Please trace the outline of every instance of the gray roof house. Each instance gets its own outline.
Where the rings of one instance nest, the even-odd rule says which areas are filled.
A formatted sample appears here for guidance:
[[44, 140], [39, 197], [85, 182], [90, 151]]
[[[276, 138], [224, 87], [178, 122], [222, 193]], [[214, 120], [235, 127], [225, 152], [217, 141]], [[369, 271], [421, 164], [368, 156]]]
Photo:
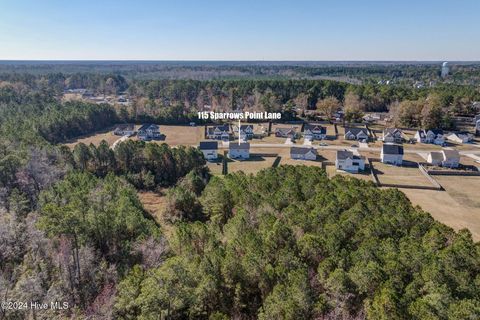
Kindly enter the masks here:
[[160, 139], [161, 135], [160, 133], [159, 126], [155, 124], [143, 124], [138, 130], [138, 138], [141, 140], [147, 141], [152, 140], [156, 140]]
[[402, 145], [384, 143], [381, 150], [381, 161], [384, 163], [397, 165], [401, 165], [403, 161], [404, 149]]
[[303, 134], [304, 134], [304, 138], [310, 140], [321, 140], [325, 138], [326, 136], [326, 128], [318, 124], [308, 124], [308, 123], [304, 125]]
[[301, 160], [316, 160], [318, 154], [316, 149], [315, 148], [297, 147], [291, 147], [290, 150], [290, 155], [292, 159]]
[[233, 142], [229, 144], [229, 148], [228, 155], [231, 159], [248, 159], [250, 156], [250, 143], [233, 143]]
[[115, 128], [114, 133], [115, 135], [124, 136], [130, 136], [134, 134], [135, 132], [135, 128], [134, 124], [120, 124]]
[[213, 160], [217, 159], [218, 155], [217, 153], [218, 147], [218, 142], [216, 141], [201, 141], [199, 145], [200, 150], [203, 154], [206, 160]]
[[365, 128], [349, 127], [345, 127], [345, 133], [344, 138], [348, 140], [367, 140], [369, 137], [368, 130]]
[[296, 129], [293, 127], [289, 128], [276, 128], [275, 131], [275, 136], [279, 137], [294, 138], [296, 135]]
[[222, 140], [229, 140], [230, 136], [230, 127], [227, 123], [223, 125], [217, 125], [212, 127], [208, 127], [207, 132], [207, 136], [209, 139]]
[[403, 134], [401, 130], [396, 128], [385, 128], [383, 132], [383, 141], [386, 142], [390, 142], [401, 143], [403, 138]]
[[357, 173], [357, 172], [365, 169], [365, 157], [359, 155], [347, 150], [338, 150], [336, 153], [336, 158], [335, 165], [337, 170], [343, 170], [348, 172]]

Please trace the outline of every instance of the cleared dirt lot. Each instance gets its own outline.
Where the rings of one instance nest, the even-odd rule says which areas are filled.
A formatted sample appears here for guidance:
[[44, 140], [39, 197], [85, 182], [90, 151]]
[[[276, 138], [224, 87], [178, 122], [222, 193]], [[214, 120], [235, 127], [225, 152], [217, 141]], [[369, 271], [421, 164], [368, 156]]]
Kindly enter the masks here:
[[470, 207], [458, 201], [447, 191], [422, 190], [414, 189], [399, 189], [404, 192], [413, 204], [420, 206], [423, 210], [428, 212], [437, 220], [449, 226], [458, 231], [458, 230], [466, 228], [470, 230], [475, 241], [480, 241], [480, 208], [476, 207]]
[[431, 187], [432, 185], [428, 179], [420, 172], [418, 168], [412, 167], [399, 167], [391, 165], [384, 164], [379, 162], [374, 162], [373, 164], [375, 172], [381, 184], [409, 185], [412, 186], [424, 186]]

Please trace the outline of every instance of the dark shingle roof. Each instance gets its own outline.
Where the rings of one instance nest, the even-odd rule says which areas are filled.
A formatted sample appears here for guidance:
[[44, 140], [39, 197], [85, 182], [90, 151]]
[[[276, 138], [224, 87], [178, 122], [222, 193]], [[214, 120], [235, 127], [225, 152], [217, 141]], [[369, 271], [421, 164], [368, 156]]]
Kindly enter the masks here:
[[315, 154], [317, 154], [317, 153], [316, 149], [312, 148], [295, 147], [291, 147], [290, 152], [290, 154], [300, 154], [304, 155], [311, 151]]
[[287, 134], [291, 132], [295, 133], [294, 132], [296, 131], [295, 128], [291, 127], [293, 128], [277, 128], [276, 127], [275, 132], [280, 132], [284, 134]]
[[159, 127], [158, 125], [154, 124], [143, 124], [139, 129], [139, 131], [143, 131], [149, 129], [150, 127], [154, 127], [156, 129], [160, 128]]
[[360, 156], [353, 153], [353, 152], [346, 150], [337, 150], [337, 159], [342, 160], [344, 160], [348, 158], [355, 159], [359, 159], [364, 158]]
[[213, 127], [213, 130], [217, 129], [222, 131], [229, 132], [229, 128], [230, 129], [228, 124], [224, 124], [226, 125], [218, 125]]
[[440, 152], [436, 152], [436, 151], [434, 152], [430, 152], [430, 157], [433, 159], [431, 160], [442, 161], [443, 159], [444, 158], [442, 153]]
[[384, 154], [392, 154], [403, 155], [404, 153], [404, 151], [403, 146], [394, 144], [383, 144], [382, 149]]
[[248, 128], [252, 129], [253, 131], [253, 125], [241, 125], [240, 128], [241, 131], [243, 131], [247, 129]]
[[200, 150], [214, 150], [218, 149], [218, 142], [216, 141], [201, 141], [199, 146]]
[[460, 158], [460, 155], [458, 150], [451, 150], [445, 149], [443, 150], [442, 150], [444, 157], [445, 155], [445, 160], [448, 159], [455, 159]]
[[357, 128], [354, 127], [350, 128], [345, 128], [345, 133], [351, 132], [352, 134], [357, 135], [359, 134], [357, 133], [364, 132], [367, 136], [368, 134], [368, 132], [366, 128]]
[[134, 124], [121, 124], [116, 127], [116, 130], [122, 130], [120, 131], [129, 130], [134, 130]]
[[239, 143], [241, 144], [235, 143], [230, 143], [229, 148], [231, 150], [239, 150], [250, 149], [250, 143]]
[[316, 129], [316, 130], [320, 130], [321, 134], [325, 134], [326, 132], [326, 128], [320, 125], [316, 124], [310, 124], [306, 123], [304, 127], [304, 132], [308, 130], [312, 131]]
[[385, 128], [384, 130], [384, 134], [390, 133], [391, 134], [396, 134], [398, 132], [402, 133], [403, 132], [399, 129], [395, 128]]
[[430, 131], [434, 134], [437, 135], [441, 135], [443, 134], [443, 130], [439, 129], [429, 129], [424, 131], [427, 133], [429, 131]]

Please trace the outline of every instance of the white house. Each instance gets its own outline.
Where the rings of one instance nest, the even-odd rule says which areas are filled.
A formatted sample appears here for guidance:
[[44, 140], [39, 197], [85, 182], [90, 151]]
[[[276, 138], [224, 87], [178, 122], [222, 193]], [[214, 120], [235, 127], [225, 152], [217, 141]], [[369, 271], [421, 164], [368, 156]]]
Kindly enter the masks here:
[[443, 145], [445, 144], [445, 140], [444, 135], [442, 130], [438, 129], [431, 129], [427, 130], [418, 130], [415, 135], [415, 138], [417, 142], [422, 143], [426, 143], [439, 145]]
[[473, 139], [473, 135], [467, 132], [461, 132], [457, 133], [452, 133], [449, 135], [447, 137], [448, 140], [453, 142], [456, 143], [462, 144], [471, 142]]
[[249, 140], [253, 138], [254, 132], [253, 125], [241, 125], [239, 129], [239, 138], [244, 141]]
[[250, 156], [250, 143], [232, 143], [234, 142], [230, 143], [229, 148], [228, 157], [232, 159], [248, 159]]
[[401, 143], [403, 138], [403, 134], [401, 130], [396, 128], [385, 128], [383, 132], [383, 136], [382, 138], [383, 142], [396, 143]]
[[139, 139], [144, 141], [157, 140], [161, 138], [161, 135], [159, 126], [155, 124], [144, 124], [139, 128], [138, 133], [138, 137]]
[[349, 172], [356, 173], [365, 169], [365, 158], [361, 156], [350, 151], [344, 150], [338, 150], [336, 154], [336, 158], [335, 165], [337, 170], [343, 170]]
[[316, 160], [318, 154], [316, 149], [312, 148], [294, 147], [290, 148], [290, 153], [291, 159], [300, 160]]
[[207, 137], [210, 139], [228, 141], [230, 138], [230, 129], [228, 124], [224, 124], [226, 125], [219, 125], [207, 128]]
[[321, 140], [325, 139], [326, 135], [326, 128], [320, 125], [316, 124], [305, 124], [304, 127], [303, 131], [304, 139], [307, 140], [313, 141], [314, 140]]
[[216, 141], [201, 141], [199, 147], [205, 158], [208, 161], [216, 160], [218, 157], [218, 152], [217, 154], [218, 146], [218, 142]]
[[381, 161], [384, 163], [388, 164], [401, 165], [403, 161], [403, 159], [404, 151], [403, 146], [395, 144], [383, 144], [381, 151]]
[[369, 136], [368, 134], [368, 130], [365, 128], [347, 128], [346, 126], [345, 131], [345, 133], [344, 138], [347, 140], [368, 140]]
[[114, 134], [120, 136], [128, 136], [128, 137], [132, 136], [135, 132], [134, 128], [134, 124], [121, 124], [117, 126], [114, 131]]
[[459, 166], [460, 162], [460, 155], [458, 150], [447, 150], [443, 149], [442, 152], [443, 157], [442, 166], [447, 167], [453, 168], [457, 168]]
[[297, 130], [293, 127], [289, 128], [276, 128], [275, 131], [275, 136], [277, 137], [292, 138], [296, 138], [297, 134], [296, 131]]

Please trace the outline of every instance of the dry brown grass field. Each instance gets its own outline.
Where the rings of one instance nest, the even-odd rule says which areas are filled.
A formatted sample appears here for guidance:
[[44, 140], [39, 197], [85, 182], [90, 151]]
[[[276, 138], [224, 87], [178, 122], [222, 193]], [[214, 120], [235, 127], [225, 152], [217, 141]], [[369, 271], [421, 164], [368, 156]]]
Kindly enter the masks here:
[[111, 146], [114, 142], [120, 138], [120, 136], [113, 135], [113, 131], [114, 127], [109, 128], [109, 129], [94, 133], [90, 135], [79, 137], [73, 140], [66, 142], [65, 145], [72, 149], [74, 148], [76, 144], [82, 142], [87, 145], [91, 144], [92, 143], [97, 146], [99, 145], [102, 140], [106, 140], [109, 145]]
[[204, 134], [204, 127], [202, 126], [195, 127], [187, 126], [170, 126], [160, 125], [160, 132], [166, 136], [166, 138], [164, 142], [170, 145], [198, 145], [201, 140], [203, 140]]
[[139, 198], [142, 203], [145, 210], [151, 214], [159, 224], [162, 220], [161, 218], [166, 204], [166, 196], [164, 192], [142, 191], [138, 193]]
[[452, 197], [449, 191], [422, 190], [414, 189], [399, 189], [404, 192], [413, 204], [419, 206], [425, 211], [429, 212], [432, 216], [432, 217], [458, 231], [459, 230], [465, 228], [469, 229], [475, 241], [480, 241], [480, 208], [476, 207], [470, 207]]
[[409, 185], [410, 186], [426, 186], [431, 187], [432, 185], [428, 179], [422, 174], [418, 168], [412, 167], [399, 167], [391, 165], [384, 164], [379, 162], [374, 162], [373, 165], [376, 174], [381, 184]]

